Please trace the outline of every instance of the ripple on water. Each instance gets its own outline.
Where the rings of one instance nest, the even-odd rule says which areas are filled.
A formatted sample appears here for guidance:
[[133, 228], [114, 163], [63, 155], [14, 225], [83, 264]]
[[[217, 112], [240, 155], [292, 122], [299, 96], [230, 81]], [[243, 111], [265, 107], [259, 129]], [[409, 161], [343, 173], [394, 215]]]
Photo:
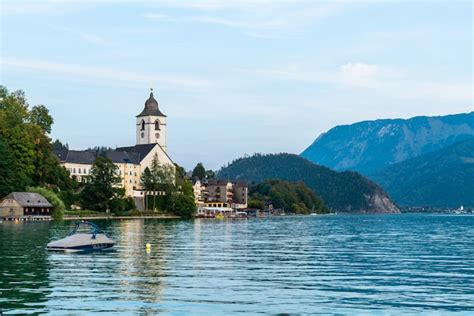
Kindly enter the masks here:
[[[158, 220], [97, 221], [117, 243], [115, 250], [105, 253], [73, 254], [47, 253], [43, 248], [50, 241], [64, 236], [72, 223], [25, 223], [18, 225], [3, 223], [0, 229], [0, 251], [2, 262], [0, 269], [0, 305], [3, 310], [20, 314], [49, 312], [54, 313], [186, 313], [205, 314], [240, 313], [335, 313], [409, 313], [432, 312], [443, 314], [450, 312], [474, 312], [474, 288], [474, 217], [406, 215], [375, 216], [346, 216], [292, 217], [225, 221], [203, 220], [188, 221]], [[147, 253], [144, 246], [148, 242], [152, 244], [151, 252]]]

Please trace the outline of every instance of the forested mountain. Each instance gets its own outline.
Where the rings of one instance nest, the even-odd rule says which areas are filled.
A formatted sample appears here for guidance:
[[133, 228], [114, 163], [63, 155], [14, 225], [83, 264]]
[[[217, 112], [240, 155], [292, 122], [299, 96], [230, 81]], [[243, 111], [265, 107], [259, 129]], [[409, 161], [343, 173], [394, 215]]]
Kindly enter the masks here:
[[264, 209], [266, 205], [272, 204], [274, 208], [283, 210], [290, 213], [303, 214], [317, 213], [321, 214], [329, 212], [328, 211], [321, 198], [316, 195], [312, 189], [308, 188], [303, 182], [295, 183], [282, 180], [267, 180], [261, 183], [254, 184], [249, 187], [249, 207], [252, 208]]
[[445, 207], [474, 206], [474, 138], [457, 143], [437, 151], [398, 163], [369, 176], [383, 187], [398, 204], [406, 206], [432, 206]]
[[460, 141], [474, 136], [474, 112], [470, 113], [432, 117], [421, 116], [408, 119], [384, 119], [372, 121], [365, 121], [349, 125], [336, 126], [318, 137], [300, 156], [316, 163], [338, 170], [351, 170], [360, 172], [364, 174], [371, 174], [388, 166], [417, 156], [438, 150]]
[[337, 172], [325, 167], [317, 165], [305, 159], [293, 154], [283, 154], [258, 155], [237, 159], [227, 166], [222, 168], [218, 173], [218, 177], [227, 179], [260, 182], [270, 179], [281, 179], [294, 182], [303, 182], [324, 200], [325, 204], [332, 210], [344, 212], [399, 212], [398, 208], [394, 205], [381, 188], [371, 181], [355, 172]]

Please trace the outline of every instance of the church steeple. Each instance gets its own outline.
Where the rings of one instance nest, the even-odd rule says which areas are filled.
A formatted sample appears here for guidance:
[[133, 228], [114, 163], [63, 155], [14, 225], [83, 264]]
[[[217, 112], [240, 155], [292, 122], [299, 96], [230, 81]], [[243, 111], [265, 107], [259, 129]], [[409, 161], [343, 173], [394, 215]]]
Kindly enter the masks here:
[[136, 116], [136, 135], [137, 145], [152, 144], [159, 144], [166, 152], [166, 116], [159, 109], [158, 103], [153, 94], [153, 88], [151, 90], [149, 98], [146, 100], [144, 109], [140, 114]]
[[137, 115], [137, 117], [148, 116], [157, 116], [166, 117], [166, 115], [162, 113], [159, 109], [159, 106], [157, 101], [154, 97], [153, 93], [153, 89], [151, 87], [150, 95], [148, 99], [146, 100], [144, 109], [141, 113]]

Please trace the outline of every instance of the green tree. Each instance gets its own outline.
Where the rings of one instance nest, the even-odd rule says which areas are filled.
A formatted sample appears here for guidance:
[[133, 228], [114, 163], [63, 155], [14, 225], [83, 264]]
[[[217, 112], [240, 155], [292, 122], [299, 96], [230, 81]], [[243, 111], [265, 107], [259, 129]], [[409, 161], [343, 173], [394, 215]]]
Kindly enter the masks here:
[[197, 164], [193, 170], [192, 175], [193, 178], [196, 177], [200, 179], [201, 180], [205, 178], [206, 176], [206, 171], [202, 163], [201, 162]]
[[37, 125], [38, 126], [44, 131], [49, 134], [50, 132], [51, 134], [51, 128], [54, 121], [50, 114], [49, 115], [49, 110], [43, 105], [37, 105], [32, 108], [30, 112], [30, 122]]
[[285, 211], [300, 214], [308, 214], [312, 212], [319, 213], [326, 213], [328, 210], [321, 199], [310, 189], [302, 183], [293, 183], [281, 180], [269, 180], [258, 184], [253, 184], [249, 189], [250, 194], [249, 203], [249, 207], [262, 209], [266, 203], [271, 203], [276, 208], [284, 209]]
[[6, 144], [0, 136], [0, 194], [0, 198], [4, 197], [16, 189], [17, 183], [15, 182], [16, 176], [14, 169], [12, 167], [14, 163], [14, 157], [10, 151]]
[[206, 179], [215, 179], [216, 175], [214, 171], [212, 170], [206, 170]]
[[124, 189], [116, 187], [122, 181], [118, 175], [118, 169], [111, 160], [105, 157], [98, 157], [94, 163], [90, 171], [89, 182], [85, 185], [83, 190], [81, 193], [81, 202], [83, 207], [85, 208], [103, 212], [107, 210], [112, 210], [112, 205], [117, 202], [113, 201], [122, 198], [124, 194]]
[[154, 185], [153, 180], [153, 178], [150, 170], [147, 166], [141, 176], [140, 183], [142, 189], [146, 191], [149, 191], [153, 190]]
[[20, 90], [11, 93], [4, 87], [0, 87], [0, 137], [7, 147], [13, 158], [10, 164], [10, 168], [14, 174], [15, 190], [23, 190], [30, 185], [40, 186], [57, 187], [62, 190], [69, 189], [73, 186], [73, 182], [65, 169], [60, 166], [58, 160], [52, 151], [51, 139], [46, 135], [51, 131], [51, 127], [53, 120], [46, 107], [42, 105], [33, 107], [31, 111], [28, 110], [28, 104], [24, 92]]
[[52, 147], [53, 145], [53, 150], [65, 150], [69, 149], [69, 145], [67, 144], [68, 143], [64, 144], [58, 139], [57, 139], [53, 142]]
[[41, 187], [29, 187], [25, 190], [28, 192], [33, 192], [41, 194], [44, 197], [53, 205], [54, 209], [52, 215], [54, 219], [58, 220], [62, 219], [64, 214], [65, 206], [63, 202], [58, 196], [55, 192], [49, 189]]
[[193, 197], [183, 194], [179, 192], [176, 192], [171, 195], [167, 206], [167, 210], [183, 218], [191, 218], [195, 214], [196, 208], [195, 202]]
[[152, 190], [157, 191], [163, 191], [167, 193], [171, 193], [175, 188], [175, 171], [172, 165], [166, 164], [161, 164], [156, 153], [152, 161], [151, 168]]

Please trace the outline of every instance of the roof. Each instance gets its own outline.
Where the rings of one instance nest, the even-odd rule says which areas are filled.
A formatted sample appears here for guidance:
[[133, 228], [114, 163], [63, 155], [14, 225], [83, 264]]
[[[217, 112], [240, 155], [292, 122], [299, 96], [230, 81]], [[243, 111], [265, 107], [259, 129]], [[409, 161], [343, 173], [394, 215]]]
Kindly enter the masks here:
[[236, 181], [234, 184], [235, 187], [243, 187], [243, 188], [247, 187], [247, 186], [246, 182], [242, 181]]
[[59, 149], [57, 150], [53, 150], [53, 152], [58, 158], [61, 162], [64, 162], [66, 160], [68, 152], [68, 149]]
[[140, 163], [151, 151], [157, 144], [140, 144], [142, 145], [138, 145], [126, 147], [120, 147], [116, 148], [116, 151], [120, 151], [124, 152], [133, 153], [137, 158]]
[[[54, 152], [61, 162], [67, 163], [71, 163], [91, 165], [94, 164], [99, 152], [88, 150], [79, 151], [69, 150], [59, 150]], [[140, 164], [140, 159], [139, 154], [135, 152], [128, 152], [122, 149], [120, 150], [108, 150], [100, 155], [106, 157], [115, 163], [123, 163]], [[154, 144], [152, 144], [153, 149]]]
[[40, 194], [39, 193], [23, 192], [13, 192], [11, 193], [4, 198], [7, 199], [13, 199], [19, 204], [23, 207], [53, 207], [53, 205], [44, 197]]
[[146, 100], [144, 109], [143, 110], [137, 117], [148, 116], [158, 116], [167, 117], [159, 110], [159, 106], [157, 101], [154, 97], [153, 92], [150, 92], [150, 97]]
[[125, 163], [136, 164], [140, 164], [139, 154], [134, 152], [130, 152], [118, 150], [107, 150], [104, 155], [113, 162], [116, 163]]
[[61, 162], [73, 163], [82, 164], [89, 164], [89, 165], [93, 164], [96, 158], [96, 153], [92, 151], [84, 150], [85, 151], [65, 150], [57, 150], [59, 151], [54, 151], [54, 154], [58, 157]]
[[116, 148], [116, 151], [132, 152], [138, 155], [138, 161], [141, 162], [152, 150], [155, 146], [159, 146], [165, 155], [169, 158], [172, 163], [173, 161], [166, 151], [163, 148], [160, 144], [156, 143], [152, 144], [144, 144], [126, 147], [120, 147]]
[[208, 181], [208, 186], [221, 186], [226, 185], [231, 181], [220, 179], [211, 179], [209, 180]]

